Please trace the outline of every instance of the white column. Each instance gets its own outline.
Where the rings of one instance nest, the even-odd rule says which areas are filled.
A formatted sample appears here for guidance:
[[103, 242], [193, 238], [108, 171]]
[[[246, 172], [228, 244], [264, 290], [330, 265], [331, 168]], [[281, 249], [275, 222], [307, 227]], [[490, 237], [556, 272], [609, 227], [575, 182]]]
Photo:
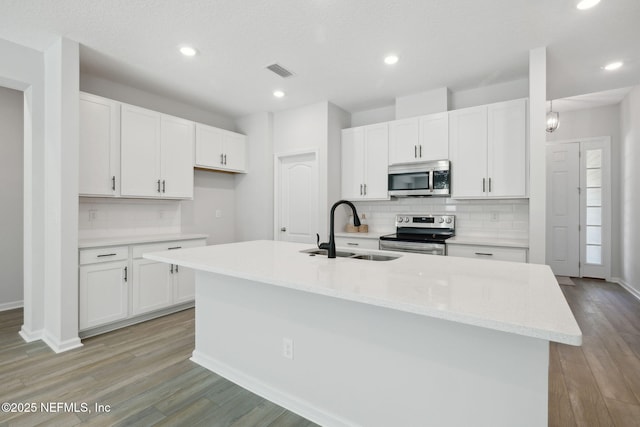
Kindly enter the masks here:
[[529, 127], [530, 166], [529, 209], [529, 261], [533, 263], [544, 264], [546, 260], [545, 246], [546, 242], [546, 172], [545, 149], [546, 138], [545, 129], [546, 103], [546, 46], [530, 50], [529, 59]]
[[77, 243], [78, 223], [79, 105], [79, 43], [63, 38], [54, 43], [45, 53], [45, 219], [45, 308], [43, 340], [56, 352], [62, 352], [82, 345], [78, 336], [78, 247]]

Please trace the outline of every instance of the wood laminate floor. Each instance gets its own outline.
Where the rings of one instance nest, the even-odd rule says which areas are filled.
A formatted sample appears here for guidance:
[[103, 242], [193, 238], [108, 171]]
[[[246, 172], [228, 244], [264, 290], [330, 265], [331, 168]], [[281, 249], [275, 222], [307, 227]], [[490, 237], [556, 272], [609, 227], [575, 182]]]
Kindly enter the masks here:
[[[195, 344], [193, 310], [188, 310], [85, 340], [83, 348], [56, 355], [42, 342], [24, 343], [17, 333], [22, 323], [22, 309], [0, 312], [0, 402], [30, 403], [65, 402], [88, 403], [92, 413], [44, 413], [0, 413], [0, 426], [67, 426], [80, 425], [103, 426], [264, 426], [314, 426], [311, 422], [259, 397], [188, 360]], [[574, 279], [576, 286], [562, 286], [563, 291], [583, 331], [583, 347], [575, 347], [552, 343], [550, 348], [549, 391], [549, 426], [640, 426], [640, 303], [617, 285], [596, 280]], [[112, 407], [109, 413], [96, 413], [95, 402]]]

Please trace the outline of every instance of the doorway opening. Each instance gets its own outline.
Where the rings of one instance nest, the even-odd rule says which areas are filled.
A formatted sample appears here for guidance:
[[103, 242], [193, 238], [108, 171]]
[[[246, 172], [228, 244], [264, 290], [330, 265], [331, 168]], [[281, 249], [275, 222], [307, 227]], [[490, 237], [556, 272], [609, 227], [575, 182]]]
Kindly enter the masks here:
[[546, 149], [547, 173], [547, 263], [556, 275], [575, 277], [609, 278], [611, 269], [611, 200], [610, 137], [600, 137], [587, 139], [548, 144]]

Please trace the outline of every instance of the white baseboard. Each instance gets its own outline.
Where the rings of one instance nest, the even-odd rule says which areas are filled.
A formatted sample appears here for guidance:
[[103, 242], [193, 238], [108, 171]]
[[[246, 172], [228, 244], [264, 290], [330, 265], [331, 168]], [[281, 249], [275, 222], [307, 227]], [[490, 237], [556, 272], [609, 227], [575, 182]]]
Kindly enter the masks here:
[[19, 308], [23, 308], [24, 304], [22, 300], [18, 301], [17, 301], [6, 303], [4, 303], [0, 304], [0, 312], [14, 309]]
[[79, 337], [75, 337], [64, 341], [60, 341], [56, 338], [46, 331], [43, 332], [42, 340], [56, 353], [60, 353], [68, 351], [77, 348], [82, 347], [83, 345]]
[[297, 398], [281, 390], [275, 388], [255, 378], [214, 359], [195, 350], [190, 360], [244, 388], [317, 424], [324, 426], [332, 426], [341, 427], [354, 426], [354, 424], [335, 415], [322, 410], [314, 406], [308, 402]]
[[22, 337], [25, 342], [33, 342], [39, 340], [41, 340], [43, 336], [43, 330], [32, 331], [30, 330], [23, 324], [20, 331], [19, 330], [19, 335]]
[[640, 290], [634, 288], [623, 280], [622, 278], [616, 277], [611, 277], [610, 281], [618, 284], [626, 290], [633, 296], [637, 299], [640, 300]]

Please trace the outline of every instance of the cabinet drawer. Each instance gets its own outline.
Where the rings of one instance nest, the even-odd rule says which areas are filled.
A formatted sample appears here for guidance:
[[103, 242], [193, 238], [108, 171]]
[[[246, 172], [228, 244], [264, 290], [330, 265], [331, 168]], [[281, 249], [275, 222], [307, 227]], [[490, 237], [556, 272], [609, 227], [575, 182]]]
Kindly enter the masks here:
[[335, 237], [336, 247], [354, 248], [369, 249], [379, 249], [379, 243], [378, 239], [361, 238], [353, 237], [355, 238], [347, 237]]
[[187, 240], [171, 241], [139, 245], [132, 246], [133, 259], [142, 258], [143, 254], [153, 252], [157, 252], [175, 249], [181, 249], [194, 247], [205, 246], [205, 239], [194, 239], [192, 240]]
[[80, 250], [80, 265], [88, 264], [106, 262], [121, 260], [126, 260], [128, 257], [128, 246], [119, 246], [117, 247], [108, 247], [85, 249]]
[[488, 246], [470, 245], [463, 245], [447, 244], [447, 255], [452, 256], [472, 258], [492, 260], [496, 260], [518, 262], [527, 262], [527, 250], [522, 248], [515, 248]]

